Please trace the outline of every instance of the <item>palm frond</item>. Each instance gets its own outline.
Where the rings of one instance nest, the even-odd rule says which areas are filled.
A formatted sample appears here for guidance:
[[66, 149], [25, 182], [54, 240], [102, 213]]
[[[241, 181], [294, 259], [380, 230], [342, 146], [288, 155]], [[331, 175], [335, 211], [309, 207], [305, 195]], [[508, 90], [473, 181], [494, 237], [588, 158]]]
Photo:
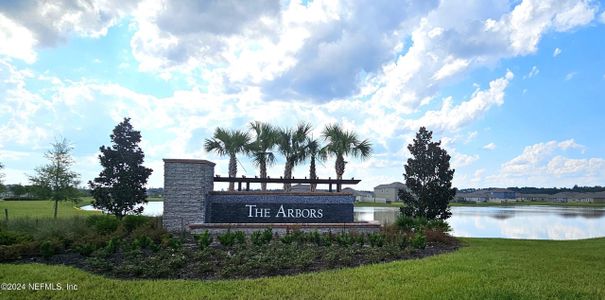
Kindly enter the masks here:
[[247, 151], [247, 145], [249, 144], [250, 138], [248, 134], [242, 131], [236, 130], [229, 130], [218, 127], [214, 133], [213, 138], [205, 140], [205, 150], [209, 152], [214, 151], [220, 156], [225, 156], [225, 155], [241, 153]]

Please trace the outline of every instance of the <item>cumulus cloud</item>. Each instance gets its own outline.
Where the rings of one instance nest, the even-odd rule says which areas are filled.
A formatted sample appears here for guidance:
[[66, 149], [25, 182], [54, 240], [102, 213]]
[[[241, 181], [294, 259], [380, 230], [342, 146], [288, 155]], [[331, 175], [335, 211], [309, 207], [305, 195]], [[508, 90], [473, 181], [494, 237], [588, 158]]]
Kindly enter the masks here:
[[552, 30], [561, 32], [567, 31], [577, 26], [588, 24], [593, 19], [598, 8], [596, 5], [588, 1], [546, 1], [534, 0], [530, 1], [526, 0], [517, 5], [510, 14], [504, 16], [498, 20], [488, 19], [485, 23], [485, 28], [486, 32], [493, 33], [506, 38], [509, 43], [507, 47], [513, 53], [519, 55], [536, 52], [538, 43], [545, 31]]
[[605, 159], [599, 158], [578, 159], [574, 159], [568, 158], [561, 156], [556, 156], [550, 160], [547, 165], [546, 168], [549, 173], [558, 176], [570, 174], [576, 174], [581, 172], [587, 175], [593, 175], [599, 172], [605, 168]]
[[447, 63], [442, 67], [438, 70], [432, 78], [436, 80], [440, 80], [448, 77], [463, 70], [468, 66], [470, 62], [468, 60], [460, 59], [456, 59], [452, 61]]
[[482, 147], [482, 148], [486, 150], [491, 150], [489, 151], [496, 149], [496, 144], [492, 142], [492, 143], [487, 144]]
[[0, 55], [4, 55], [13, 58], [22, 60], [30, 64], [36, 61], [37, 56], [34, 50], [37, 41], [29, 30], [23, 26], [6, 17], [0, 12]]
[[573, 71], [574, 72], [570, 72], [566, 74], [565, 79], [567, 81], [572, 80], [577, 74], [577, 72]]
[[458, 105], [454, 105], [451, 97], [444, 100], [440, 110], [427, 111], [423, 116], [418, 119], [404, 122], [407, 129], [412, 129], [422, 126], [426, 126], [434, 130], [445, 131], [445, 130], [456, 131], [462, 126], [478, 118], [490, 108], [495, 105], [502, 105], [504, 101], [505, 90], [509, 82], [515, 76], [508, 70], [504, 77], [494, 80], [489, 83], [489, 89], [483, 90], [477, 89], [473, 94], [469, 100], [463, 102]]
[[38, 142], [47, 138], [50, 136], [49, 129], [38, 121], [41, 121], [35, 118], [40, 111], [48, 111], [51, 107], [51, 103], [39, 95], [30, 91], [26, 87], [26, 81], [35, 75], [29, 70], [22, 70], [17, 68], [5, 61], [0, 60], [0, 100], [0, 117], [3, 121], [0, 127], [0, 143], [15, 143], [21, 145], [26, 145], [36, 148], [40, 146]]
[[143, 1], [134, 13], [134, 23], [137, 29], [131, 41], [131, 45], [134, 57], [138, 60], [142, 69], [147, 70], [160, 70], [177, 66], [184, 67], [188, 64], [195, 64], [206, 67], [213, 64], [226, 63], [222, 54], [228, 50], [229, 42], [244, 42], [240, 38], [258, 39], [266, 35], [272, 36], [276, 33], [271, 27], [276, 20], [280, 9], [279, 2], [272, 0], [249, 2], [223, 1], [194, 1], [169, 1], [165, 3], [154, 1]]
[[[351, 98], [369, 98], [378, 107], [391, 107], [402, 113], [410, 113], [429, 102], [442, 85], [473, 67], [492, 64], [502, 58], [534, 53], [543, 34], [549, 31], [566, 31], [591, 22], [598, 6], [588, 1], [545, 1], [525, 0], [511, 8], [507, 3], [470, 2], [463, 5], [453, 2], [423, 1], [313, 1], [306, 3], [269, 0], [250, 2], [222, 1], [119, 1], [115, 0], [79, 2], [65, 1], [42, 2], [31, 0], [1, 3], [0, 12], [17, 24], [29, 30], [36, 44], [49, 47], [72, 35], [98, 37], [106, 34], [106, 30], [128, 15], [134, 32], [131, 42], [132, 52], [141, 70], [160, 73], [165, 78], [170, 78], [172, 72], [187, 74], [194, 81], [206, 83], [211, 82], [228, 94], [258, 86], [262, 100], [303, 100], [322, 102]], [[31, 50], [17, 53], [31, 53], [20, 59], [33, 60]]]
[[26, 1], [0, 1], [0, 13], [14, 22], [26, 27], [39, 46], [53, 46], [65, 40], [72, 34], [90, 37], [97, 37], [105, 35], [110, 27], [116, 24], [118, 20], [132, 10], [136, 5], [136, 1], [120, 1], [116, 0], [94, 1], [71, 1], [65, 0], [47, 1], [24, 0]]
[[[272, 98], [309, 98], [316, 101], [323, 101], [348, 97], [357, 92], [364, 78], [363, 74], [372, 74], [380, 70], [381, 66], [394, 58], [398, 47], [404, 43], [401, 34], [405, 34], [406, 27], [434, 6], [437, 1], [413, 2], [371, 1], [343, 1], [339, 8], [331, 18], [320, 22], [306, 22], [298, 25], [304, 25], [312, 34], [306, 39], [305, 43], [294, 56], [297, 63], [271, 81], [263, 84], [263, 90]], [[365, 26], [359, 26], [360, 22]]]
[[461, 153], [454, 151], [450, 151], [450, 154], [452, 158], [452, 168], [459, 168], [467, 166], [473, 163], [479, 159], [479, 155], [472, 155]]
[[510, 173], [518, 173], [529, 172], [533, 169], [538, 166], [538, 164], [549, 157], [555, 150], [560, 149], [564, 150], [572, 148], [581, 148], [582, 146], [577, 144], [572, 138], [561, 142], [551, 141], [544, 143], [540, 143], [525, 147], [522, 154], [503, 164], [501, 169], [505, 172]]
[[561, 141], [551, 141], [532, 145], [525, 147], [522, 153], [509, 161], [503, 163], [499, 171], [495, 174], [486, 177], [487, 184], [502, 186], [503, 185], [544, 186], [569, 186], [581, 182], [588, 185], [595, 185], [602, 181], [605, 176], [605, 159], [600, 157], [582, 158], [572, 158], [568, 156], [575, 151], [579, 151], [583, 153], [586, 147], [577, 143], [572, 139]]
[[[478, 1], [461, 3], [449, 1], [374, 1], [370, 2], [348, 1], [263, 1], [255, 3], [227, 1], [72, 1], [28, 1], [0, 2], [0, 42], [10, 40], [14, 44], [0, 43], [0, 55], [29, 62], [36, 61], [36, 47], [52, 47], [73, 36], [100, 37], [126, 16], [131, 34], [130, 49], [140, 70], [164, 76], [183, 75], [191, 82], [191, 90], [178, 90], [168, 97], [155, 97], [115, 84], [84, 79], [75, 82], [42, 76], [25, 69], [17, 69], [5, 60], [1, 66], [0, 114], [5, 121], [0, 129], [1, 140], [26, 145], [45, 142], [57, 132], [70, 129], [70, 123], [77, 122], [82, 131], [109, 131], [94, 123], [113, 124], [125, 116], [132, 116], [135, 125], [157, 133], [156, 137], [143, 137], [152, 163], [158, 164], [162, 155], [178, 157], [205, 157], [209, 155], [201, 150], [201, 143], [215, 126], [238, 127], [251, 120], [269, 121], [279, 125], [289, 125], [301, 120], [313, 122], [317, 134], [325, 124], [338, 122], [368, 138], [387, 155], [363, 164], [400, 174], [406, 145], [419, 126], [427, 126], [436, 132], [459, 133], [463, 127], [484, 116], [490, 109], [503, 105], [507, 87], [514, 77], [510, 70], [500, 78], [493, 78], [487, 88], [479, 88], [467, 99], [444, 98], [441, 103], [432, 103], [441, 88], [464, 77], [465, 73], [484, 66], [491, 66], [503, 59], [534, 53], [544, 34], [554, 31], [567, 31], [589, 23], [596, 13], [596, 4], [589, 1], [524, 1], [516, 3]], [[478, 160], [478, 155], [458, 153], [452, 144], [450, 151], [457, 166], [466, 166]], [[34, 79], [50, 86], [45, 93], [32, 92], [25, 87]], [[70, 122], [59, 121], [58, 112], [69, 113]], [[354, 177], [364, 177], [366, 170], [355, 170]], [[333, 169], [328, 166], [320, 172], [332, 175]], [[227, 162], [211, 156], [223, 168]]]

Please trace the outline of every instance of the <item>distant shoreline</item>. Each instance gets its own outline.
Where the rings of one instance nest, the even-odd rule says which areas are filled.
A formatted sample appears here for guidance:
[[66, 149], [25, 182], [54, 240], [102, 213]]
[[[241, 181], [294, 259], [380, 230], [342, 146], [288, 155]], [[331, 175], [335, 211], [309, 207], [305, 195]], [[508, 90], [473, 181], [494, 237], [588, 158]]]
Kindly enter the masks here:
[[[551, 202], [529, 201], [520, 201], [518, 202], [492, 203], [491, 202], [469, 203], [451, 202], [450, 205], [452, 207], [491, 207], [524, 206], [528, 206], [532, 205], [541, 206], [564, 207], [584, 207], [605, 208], [605, 203], [594, 203], [572, 202], [555, 203]], [[404, 205], [400, 202], [384, 203], [364, 202], [356, 202], [355, 207], [401, 207]]]

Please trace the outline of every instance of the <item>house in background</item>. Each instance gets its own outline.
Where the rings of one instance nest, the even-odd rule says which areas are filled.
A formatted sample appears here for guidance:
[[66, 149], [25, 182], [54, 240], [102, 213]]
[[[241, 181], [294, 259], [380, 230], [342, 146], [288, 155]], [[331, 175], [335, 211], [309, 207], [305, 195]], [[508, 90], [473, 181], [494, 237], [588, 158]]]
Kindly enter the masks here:
[[343, 188], [342, 191], [345, 192], [353, 194], [355, 197], [355, 201], [358, 202], [374, 202], [374, 194], [372, 191], [368, 191], [356, 190], [352, 188], [348, 187], [347, 188]]
[[497, 203], [512, 202], [516, 201], [516, 192], [510, 190], [504, 189], [494, 189], [489, 191], [489, 196], [488, 201], [491, 202]]
[[487, 202], [489, 198], [489, 193], [485, 191], [477, 190], [479, 191], [466, 192], [462, 192], [458, 191], [456, 194], [454, 201], [457, 202]]
[[492, 188], [490, 189], [475, 190], [471, 192], [457, 192], [455, 199], [456, 202], [491, 202], [495, 203], [512, 202], [516, 201], [517, 196], [515, 192], [510, 190], [504, 189], [494, 189]]
[[295, 184], [291, 186], [291, 192], [309, 192], [311, 191], [310, 184]]
[[399, 190], [403, 189], [407, 189], [406, 185], [400, 182], [395, 182], [388, 184], [384, 184], [374, 187], [374, 194], [375, 202], [380, 203], [385, 203], [390, 202], [399, 201]]

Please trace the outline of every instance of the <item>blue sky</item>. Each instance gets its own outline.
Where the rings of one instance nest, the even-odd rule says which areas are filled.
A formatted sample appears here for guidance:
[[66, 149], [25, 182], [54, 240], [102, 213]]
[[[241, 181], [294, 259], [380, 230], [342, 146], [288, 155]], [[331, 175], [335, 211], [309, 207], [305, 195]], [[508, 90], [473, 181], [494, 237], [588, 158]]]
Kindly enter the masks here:
[[[65, 1], [42, 2], [38, 1], [0, 2], [0, 160], [4, 165], [4, 183], [25, 183], [35, 167], [45, 163], [43, 154], [56, 138], [65, 137], [73, 144], [77, 170], [85, 183], [99, 174], [98, 147], [108, 144], [112, 128], [125, 117], [131, 117], [134, 127], [142, 132], [147, 165], [155, 170], [148, 185], [159, 188], [163, 183], [163, 158], [196, 158], [217, 161], [216, 174], [227, 174], [227, 160], [202, 150], [203, 140], [211, 136], [217, 126], [244, 130], [250, 121], [259, 120], [282, 126], [294, 126], [301, 121], [312, 122], [317, 137], [326, 124], [338, 123], [374, 143], [374, 154], [370, 160], [349, 159], [344, 176], [363, 179], [358, 188], [369, 189], [378, 184], [403, 180], [403, 166], [409, 155], [407, 148], [419, 126], [426, 126], [451, 154], [455, 172], [454, 183], [457, 187], [605, 185], [605, 123], [602, 118], [605, 107], [605, 4], [597, 1], [339, 1], [103, 1], [91, 0], [87, 5]], [[259, 172], [242, 156], [238, 174], [253, 176]], [[332, 158], [317, 170], [321, 177], [335, 176]], [[270, 177], [283, 174], [283, 158], [269, 170]], [[308, 163], [296, 167], [293, 174], [299, 178], [308, 174]]]

